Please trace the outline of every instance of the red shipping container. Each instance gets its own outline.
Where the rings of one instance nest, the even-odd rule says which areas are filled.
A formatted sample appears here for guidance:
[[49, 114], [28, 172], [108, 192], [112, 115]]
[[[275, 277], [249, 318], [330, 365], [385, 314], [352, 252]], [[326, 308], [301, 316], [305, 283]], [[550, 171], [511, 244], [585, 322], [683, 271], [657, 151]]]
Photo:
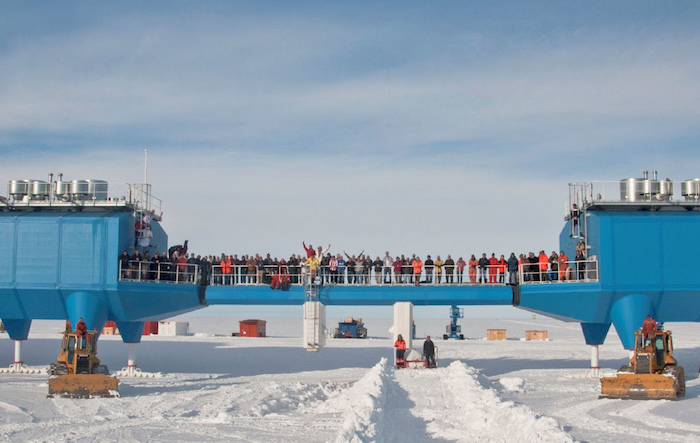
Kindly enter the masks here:
[[266, 337], [266, 322], [267, 321], [263, 320], [250, 319], [248, 320], [239, 321], [239, 326], [240, 330], [239, 335], [242, 337]]
[[147, 321], [144, 326], [143, 335], [152, 335], [150, 334], [156, 335], [158, 334], [158, 330], [159, 322], [157, 321]]

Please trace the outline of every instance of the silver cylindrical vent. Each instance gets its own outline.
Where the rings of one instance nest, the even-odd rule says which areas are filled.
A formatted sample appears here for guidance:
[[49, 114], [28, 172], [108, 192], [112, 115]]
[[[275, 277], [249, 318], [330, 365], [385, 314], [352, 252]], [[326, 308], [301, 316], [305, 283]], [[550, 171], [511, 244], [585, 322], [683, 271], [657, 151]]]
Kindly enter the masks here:
[[688, 201], [696, 201], [700, 200], [700, 178], [686, 180], [681, 183], [681, 195]]
[[106, 201], [108, 198], [108, 185], [107, 181], [99, 180], [87, 180], [89, 189], [88, 193], [90, 197], [100, 201]]
[[48, 199], [50, 191], [50, 184], [47, 182], [39, 180], [31, 180], [30, 190], [31, 198], [34, 200], [44, 200]]
[[9, 183], [9, 194], [13, 199], [17, 201], [22, 200], [25, 196], [29, 194], [30, 188], [30, 180], [11, 180]]
[[87, 180], [71, 180], [71, 193], [74, 198], [84, 199], [88, 196], [89, 192], [89, 184]]
[[54, 195], [56, 199], [65, 200], [69, 200], [72, 193], [71, 190], [71, 183], [66, 181], [59, 180], [55, 182], [54, 189]]

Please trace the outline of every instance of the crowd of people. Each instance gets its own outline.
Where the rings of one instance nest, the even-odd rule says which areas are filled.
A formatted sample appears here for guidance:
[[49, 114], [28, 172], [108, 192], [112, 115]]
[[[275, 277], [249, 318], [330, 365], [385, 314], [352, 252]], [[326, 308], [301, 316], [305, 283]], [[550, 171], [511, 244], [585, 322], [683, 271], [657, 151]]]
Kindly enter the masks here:
[[120, 257], [121, 279], [153, 280], [198, 283], [208, 285], [267, 284], [274, 289], [285, 289], [294, 284], [303, 284], [311, 280], [326, 284], [357, 285], [400, 285], [503, 284], [516, 285], [520, 283], [520, 271], [524, 282], [548, 282], [586, 279], [586, 249], [583, 240], [577, 244], [573, 261], [563, 252], [547, 254], [542, 250], [537, 254], [531, 252], [517, 256], [513, 252], [509, 256], [483, 253], [478, 259], [473, 253], [466, 261], [462, 256], [454, 260], [450, 253], [446, 257], [426, 255], [425, 260], [415, 254], [393, 256], [387, 251], [383, 257], [377, 256], [373, 258], [362, 251], [357, 254], [339, 253], [330, 253], [331, 246], [315, 248], [302, 242], [304, 254], [293, 254], [287, 259], [258, 254], [250, 255], [224, 254], [203, 256], [188, 252], [187, 241], [182, 245], [173, 246], [167, 252], [156, 253], [151, 257], [147, 248], [142, 256], [137, 247], [131, 255], [125, 250]]

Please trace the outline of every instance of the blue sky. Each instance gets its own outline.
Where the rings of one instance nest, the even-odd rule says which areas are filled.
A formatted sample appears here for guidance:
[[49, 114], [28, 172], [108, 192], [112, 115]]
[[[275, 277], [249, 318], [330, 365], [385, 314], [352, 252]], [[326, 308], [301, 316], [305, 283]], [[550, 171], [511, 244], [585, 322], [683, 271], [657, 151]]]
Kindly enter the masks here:
[[475, 2], [166, 2], [72, 3], [3, 2], [0, 17], [0, 169], [1, 179], [45, 179], [50, 171], [71, 179], [102, 179], [114, 184], [142, 182], [144, 150], [148, 148], [149, 176], [155, 195], [164, 201], [164, 226], [174, 244], [188, 238], [194, 253], [268, 253], [278, 257], [301, 252], [301, 242], [333, 245], [333, 252], [452, 255], [556, 250], [569, 182], [619, 179], [638, 176], [647, 168], [677, 181], [700, 176], [700, 30], [700, 5], [696, 2]]

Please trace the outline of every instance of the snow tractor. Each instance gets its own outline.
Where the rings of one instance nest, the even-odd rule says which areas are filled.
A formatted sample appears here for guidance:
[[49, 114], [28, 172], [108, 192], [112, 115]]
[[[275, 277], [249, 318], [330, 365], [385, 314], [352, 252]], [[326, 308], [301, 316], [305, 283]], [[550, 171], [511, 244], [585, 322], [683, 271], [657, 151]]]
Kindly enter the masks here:
[[673, 348], [671, 331], [659, 330], [654, 338], [644, 337], [641, 330], [636, 330], [635, 335], [635, 344], [634, 355], [630, 358], [629, 365], [622, 366], [615, 376], [601, 378], [601, 394], [599, 398], [646, 399], [676, 399], [685, 395], [685, 379], [683, 367], [677, 365], [676, 359], [672, 356]]
[[112, 397], [118, 396], [118, 379], [110, 376], [107, 367], [101, 364], [97, 356], [97, 332], [88, 332], [84, 335], [66, 329], [64, 333], [60, 352], [56, 363], [51, 364], [49, 370], [49, 397], [56, 395], [71, 398]]

